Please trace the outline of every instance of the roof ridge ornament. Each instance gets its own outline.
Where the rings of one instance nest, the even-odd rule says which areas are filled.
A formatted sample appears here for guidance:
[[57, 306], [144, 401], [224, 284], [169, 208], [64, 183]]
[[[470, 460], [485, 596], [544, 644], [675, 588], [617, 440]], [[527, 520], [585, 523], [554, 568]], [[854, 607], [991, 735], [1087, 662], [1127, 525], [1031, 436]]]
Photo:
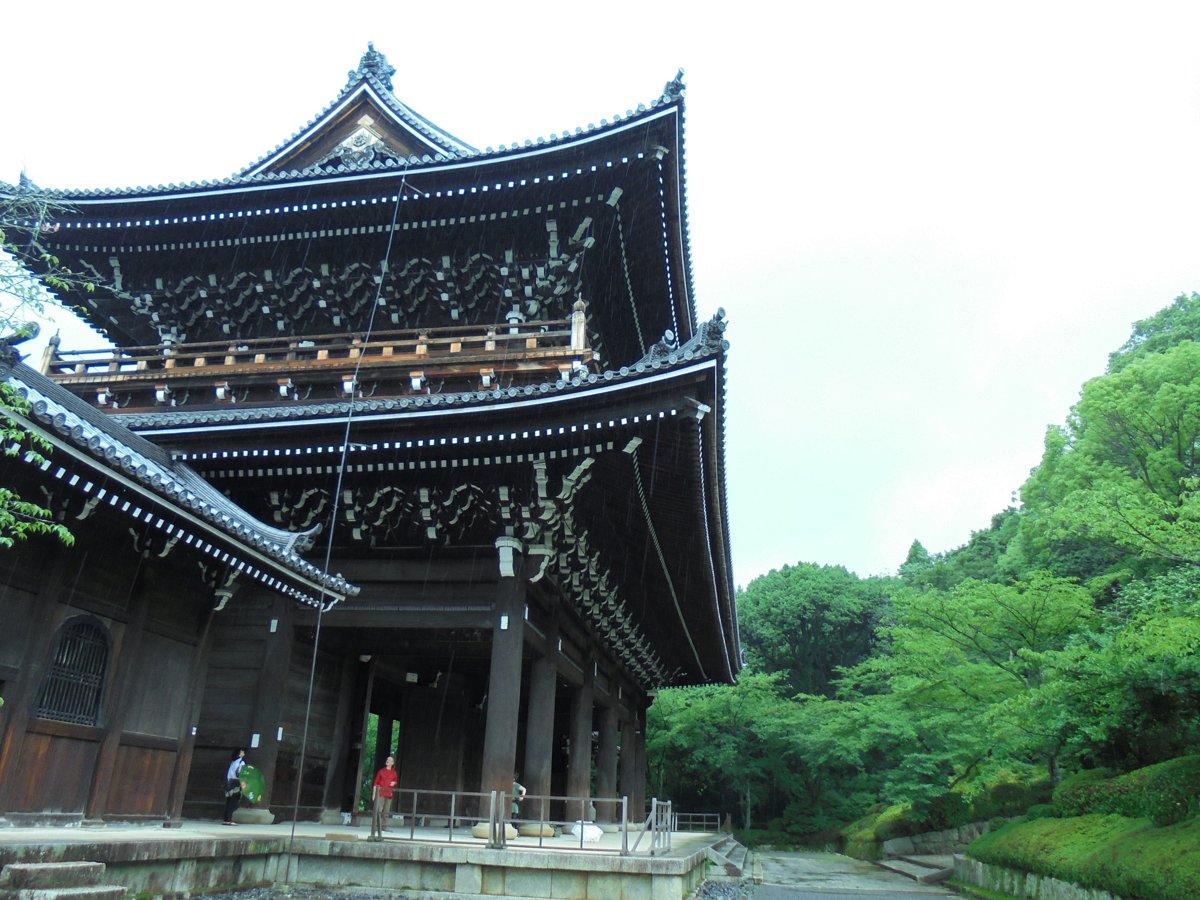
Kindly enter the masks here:
[[0, 334], [0, 361], [9, 365], [14, 365], [23, 358], [15, 346], [19, 344], [37, 337], [41, 330], [38, 323], [30, 321], [19, 323], [10, 334]]
[[368, 42], [368, 49], [361, 58], [358, 68], [348, 73], [348, 85], [353, 83], [367, 75], [372, 75], [390, 91], [394, 91], [391, 76], [396, 73], [395, 67], [390, 65], [385, 55], [375, 49], [373, 42]]
[[684, 71], [681, 66], [673, 79], [665, 84], [662, 96], [663, 102], [673, 102], [682, 99], [685, 91], [684, 76]]
[[679, 349], [679, 343], [672, 329], [667, 329], [662, 339], [650, 347], [642, 360], [653, 363], [667, 360], [671, 354]]

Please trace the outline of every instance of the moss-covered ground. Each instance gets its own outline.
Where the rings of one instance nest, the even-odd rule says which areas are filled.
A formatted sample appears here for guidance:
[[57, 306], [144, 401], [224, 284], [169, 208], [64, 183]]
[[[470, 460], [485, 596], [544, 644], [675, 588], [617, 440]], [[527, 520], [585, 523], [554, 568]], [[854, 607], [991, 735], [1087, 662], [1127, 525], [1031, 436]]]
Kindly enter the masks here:
[[967, 854], [980, 861], [1047, 875], [1088, 887], [1099, 888], [1132, 900], [1195, 900], [1200, 897], [1200, 820], [1195, 819], [1176, 825], [1157, 827], [1148, 819], [1133, 819], [1115, 815], [1094, 814], [1068, 818], [1043, 818], [1016, 822], [981, 837], [972, 843]]

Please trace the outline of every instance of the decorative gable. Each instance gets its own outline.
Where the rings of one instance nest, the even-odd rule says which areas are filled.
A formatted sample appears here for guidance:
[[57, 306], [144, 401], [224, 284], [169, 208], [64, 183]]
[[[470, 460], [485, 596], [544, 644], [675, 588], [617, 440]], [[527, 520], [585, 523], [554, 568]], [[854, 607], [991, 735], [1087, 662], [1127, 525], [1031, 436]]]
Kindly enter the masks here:
[[474, 148], [420, 116], [393, 95], [391, 76], [396, 72], [384, 56], [370, 44], [357, 69], [350, 71], [348, 83], [334, 103], [287, 142], [240, 174], [245, 176], [317, 169], [351, 171], [390, 161], [395, 163], [414, 157], [457, 157], [475, 154]]

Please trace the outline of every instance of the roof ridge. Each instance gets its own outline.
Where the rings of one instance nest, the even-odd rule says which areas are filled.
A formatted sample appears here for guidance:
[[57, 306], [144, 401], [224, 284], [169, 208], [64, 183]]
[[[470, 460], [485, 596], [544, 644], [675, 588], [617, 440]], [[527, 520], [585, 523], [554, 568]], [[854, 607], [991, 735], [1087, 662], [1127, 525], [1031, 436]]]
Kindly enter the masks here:
[[655, 99], [612, 116], [559, 132], [515, 142], [479, 150], [434, 123], [397, 98], [391, 88], [391, 75], [395, 70], [388, 64], [384, 55], [370, 44], [358, 68], [350, 71], [348, 82], [334, 99], [285, 140], [262, 156], [228, 177], [120, 187], [72, 188], [37, 188], [43, 195], [65, 199], [134, 197], [164, 192], [202, 192], [209, 188], [219, 189], [304, 179], [335, 174], [362, 174], [392, 170], [405, 165], [388, 159], [374, 161], [362, 168], [339, 170], [317, 164], [279, 172], [257, 171], [316, 125], [357, 90], [366, 87], [389, 110], [428, 141], [447, 144], [441, 151], [407, 156], [407, 166], [503, 156], [528, 150], [569, 144], [575, 140], [632, 122], [642, 116], [672, 105], [682, 106], [686, 91], [683, 79], [684, 71], [681, 67]]

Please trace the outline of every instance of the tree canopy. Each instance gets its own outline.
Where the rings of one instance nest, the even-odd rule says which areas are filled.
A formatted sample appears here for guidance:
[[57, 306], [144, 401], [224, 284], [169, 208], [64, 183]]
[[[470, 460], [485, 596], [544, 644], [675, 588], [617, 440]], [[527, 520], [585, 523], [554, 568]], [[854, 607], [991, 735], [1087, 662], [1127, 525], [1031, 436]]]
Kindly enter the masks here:
[[[50, 209], [45, 200], [32, 191], [0, 189], [0, 352], [12, 353], [15, 344], [37, 334], [38, 326], [32, 321], [53, 299], [46, 287], [62, 287], [77, 280], [73, 273], [62, 269], [57, 260], [41, 248], [39, 237]], [[69, 531], [54, 520], [48, 510], [22, 497], [9, 486], [0, 486], [0, 548], [12, 546], [14, 542], [36, 535], [51, 535], [67, 543], [73, 541]], [[28, 406], [6, 385], [0, 383], [0, 436], [6, 457], [38, 463], [49, 446], [29, 432], [21, 422]], [[35, 278], [28, 269], [38, 262], [50, 271], [42, 280]]]
[[736, 687], [664, 690], [651, 711], [651, 744], [661, 785], [696, 803], [740, 809], [741, 818], [798, 836], [850, 821], [876, 803], [907, 803], [932, 826], [947, 821], [946, 810], [974, 802], [1005, 783], [1040, 784], [1090, 765], [1128, 770], [1190, 752], [1200, 738], [1200, 294], [1192, 293], [1135, 325], [1130, 339], [1110, 357], [1108, 372], [1088, 382], [1064, 423], [1047, 429], [1043, 459], [1020, 489], [1021, 506], [1000, 511], [961, 548], [936, 554], [914, 540], [895, 578], [861, 579], [841, 567], [803, 563], [769, 572], [738, 594], [738, 610], [749, 669]]
[[780, 672], [790, 693], [822, 694], [830, 692], [832, 680], [838, 668], [855, 664], [869, 653], [875, 640], [875, 629], [889, 592], [889, 583], [882, 579], [861, 580], [842, 567], [805, 563], [781, 568], [757, 579], [738, 596], [739, 625], [749, 667], [756, 672]]

